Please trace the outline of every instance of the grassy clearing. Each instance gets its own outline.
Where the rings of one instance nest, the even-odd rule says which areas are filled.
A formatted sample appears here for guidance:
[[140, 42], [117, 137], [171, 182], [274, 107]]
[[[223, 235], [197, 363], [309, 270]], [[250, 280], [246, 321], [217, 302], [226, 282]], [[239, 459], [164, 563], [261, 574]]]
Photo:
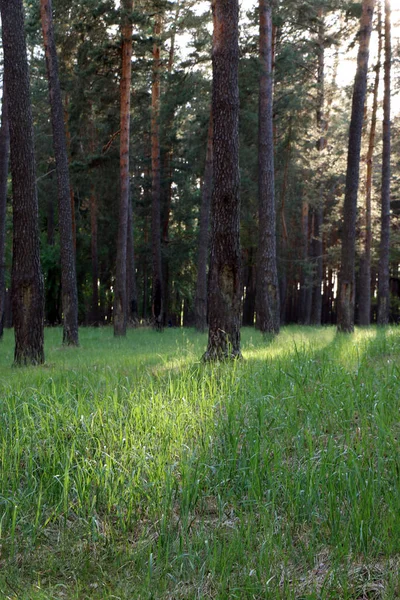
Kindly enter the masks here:
[[126, 340], [114, 339], [110, 329], [81, 331], [81, 349], [60, 348], [60, 330], [46, 331], [46, 365], [39, 368], [11, 369], [13, 345], [10, 331], [0, 346], [0, 597], [26, 600], [53, 599], [162, 599], [226, 598], [386, 600], [400, 598], [400, 402], [400, 331], [395, 328], [362, 330], [350, 337], [337, 335], [332, 328], [317, 329], [288, 327], [273, 341], [264, 341], [254, 330], [243, 331], [243, 362], [203, 366], [199, 361], [207, 339], [188, 330], [130, 331]]

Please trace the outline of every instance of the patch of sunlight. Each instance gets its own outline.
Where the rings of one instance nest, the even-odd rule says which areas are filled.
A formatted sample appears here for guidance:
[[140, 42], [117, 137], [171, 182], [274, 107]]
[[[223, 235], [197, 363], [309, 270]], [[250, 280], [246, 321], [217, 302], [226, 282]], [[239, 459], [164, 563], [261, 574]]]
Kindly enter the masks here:
[[336, 329], [332, 327], [322, 328], [309, 328], [293, 327], [289, 326], [282, 329], [279, 335], [274, 338], [268, 339], [261, 336], [257, 341], [257, 345], [251, 341], [246, 344], [243, 349], [243, 355], [245, 359], [261, 359], [270, 360], [278, 357], [291, 355], [296, 353], [300, 350], [307, 352], [308, 350], [317, 351], [321, 351], [330, 345], [335, 338]]

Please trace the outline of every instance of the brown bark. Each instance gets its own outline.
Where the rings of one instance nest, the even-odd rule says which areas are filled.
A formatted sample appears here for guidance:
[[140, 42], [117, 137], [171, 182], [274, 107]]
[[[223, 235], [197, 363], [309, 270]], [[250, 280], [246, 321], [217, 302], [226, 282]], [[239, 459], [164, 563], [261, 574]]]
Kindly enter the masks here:
[[209, 289], [209, 327], [208, 346], [203, 360], [214, 360], [240, 357], [240, 310], [241, 306], [239, 221], [240, 217], [239, 178], [239, 141], [238, 128], [239, 106], [238, 70], [239, 58], [238, 35], [238, 0], [213, 0], [212, 4], [214, 25], [213, 42], [213, 87], [212, 98], [214, 151], [213, 172], [214, 181], [211, 214], [211, 247]]
[[120, 122], [121, 126], [120, 141], [120, 199], [118, 229], [116, 275], [114, 293], [114, 336], [125, 336], [127, 325], [127, 291], [126, 287], [127, 275], [127, 246], [129, 191], [130, 186], [129, 169], [130, 112], [131, 94], [131, 70], [132, 48], [132, 28], [131, 15], [133, 7], [133, 0], [122, 0], [121, 6], [122, 62], [120, 88]]
[[138, 304], [136, 280], [136, 273], [134, 249], [133, 215], [132, 203], [129, 200], [128, 210], [127, 255], [127, 284], [128, 322], [133, 325], [137, 325], [138, 315]]
[[373, 158], [375, 146], [379, 86], [381, 66], [382, 38], [382, 24], [380, 2], [378, 8], [378, 57], [377, 64], [375, 68], [375, 78], [373, 92], [373, 100], [370, 129], [367, 155], [366, 160], [367, 167], [364, 230], [362, 233], [363, 253], [360, 259], [360, 272], [358, 298], [359, 310], [359, 324], [366, 326], [370, 325], [371, 319], [371, 259], [372, 237], [372, 213], [371, 209], [372, 193]]
[[259, 129], [258, 152], [258, 168], [259, 180], [258, 184], [259, 206], [259, 239], [257, 269], [256, 313], [256, 326], [263, 333], [279, 334], [280, 322], [280, 311], [279, 290], [276, 259], [276, 229], [274, 179], [273, 102], [272, 45], [272, 10], [270, 0], [259, 0], [259, 20], [260, 24], [259, 43], [260, 64], [261, 68], [259, 90]]
[[247, 263], [245, 271], [246, 275], [244, 279], [245, 289], [242, 295], [244, 295], [242, 325], [254, 327], [255, 321], [256, 286], [256, 280], [257, 278], [255, 261], [253, 257], [256, 253], [254, 248], [250, 248], [248, 252]]
[[195, 319], [195, 327], [198, 332], [205, 332], [207, 325], [207, 270], [209, 254], [209, 233], [210, 209], [212, 193], [213, 173], [213, 122], [211, 113], [210, 117], [207, 140], [207, 147], [205, 169], [202, 189], [202, 193], [199, 222], [198, 252], [197, 263], [197, 270], [196, 291], [194, 307]]
[[31, 107], [29, 77], [24, 29], [23, 0], [0, 0], [4, 61], [4, 69], [9, 111], [12, 183], [13, 189], [13, 254], [12, 277], [12, 305], [15, 333], [15, 346], [14, 361], [15, 365], [40, 364], [44, 362], [43, 336], [44, 314], [44, 287], [40, 264], [38, 213], [32, 112]]
[[10, 140], [7, 97], [4, 82], [3, 83], [2, 109], [1, 116], [0, 141], [0, 340], [3, 336], [5, 309], [6, 292], [5, 285], [5, 272], [6, 268], [5, 261], [6, 221], [7, 191], [9, 160]]
[[352, 110], [349, 133], [345, 197], [343, 211], [343, 222], [341, 264], [338, 293], [338, 316], [337, 321], [338, 331], [349, 333], [354, 331], [355, 279], [355, 248], [356, 228], [357, 200], [359, 181], [359, 171], [364, 105], [366, 92], [370, 38], [371, 34], [373, 13], [375, 0], [363, 0], [360, 34], [360, 42], [357, 61], [357, 69], [353, 92]]
[[163, 290], [161, 244], [161, 184], [160, 161], [160, 127], [159, 123], [160, 111], [160, 81], [161, 59], [161, 51], [159, 39], [161, 32], [161, 15], [158, 14], [155, 21], [154, 30], [155, 41], [153, 47], [153, 70], [152, 93], [151, 141], [152, 177], [152, 273], [153, 277], [152, 290], [152, 310], [153, 324], [157, 330], [162, 330], [163, 326], [164, 295]]
[[78, 346], [79, 342], [78, 333], [78, 301], [76, 275], [75, 256], [72, 231], [72, 218], [67, 148], [63, 114], [63, 106], [58, 71], [58, 62], [54, 37], [51, 0], [41, 0], [40, 7], [49, 89], [52, 129], [58, 188], [58, 204], [61, 260], [61, 278], [63, 322], [63, 344]]
[[[75, 196], [74, 192], [73, 187], [70, 182], [70, 200], [71, 208], [72, 230], [72, 235], [74, 251], [76, 256], [76, 228], [75, 205]], [[69, 116], [68, 107], [69, 99], [67, 95], [65, 99], [64, 114], [65, 131], [66, 137], [67, 148], [68, 154], [70, 151], [71, 141], [71, 137], [68, 122], [69, 124]]]
[[384, 75], [384, 94], [383, 107], [384, 111], [383, 130], [382, 169], [381, 212], [381, 233], [379, 257], [378, 278], [378, 325], [385, 325], [389, 323], [390, 301], [389, 277], [390, 233], [390, 210], [391, 158], [391, 104], [390, 100], [391, 88], [391, 11], [390, 0], [385, 0], [385, 52]]

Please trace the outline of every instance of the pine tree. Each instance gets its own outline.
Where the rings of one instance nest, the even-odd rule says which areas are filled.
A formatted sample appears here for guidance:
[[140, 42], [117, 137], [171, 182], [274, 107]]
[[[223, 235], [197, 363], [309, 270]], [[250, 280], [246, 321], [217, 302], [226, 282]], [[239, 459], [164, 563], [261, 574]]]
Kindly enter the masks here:
[[5, 286], [5, 271], [6, 267], [5, 262], [6, 222], [7, 192], [7, 186], [9, 163], [9, 157], [10, 135], [9, 130], [8, 107], [6, 89], [3, 81], [2, 109], [1, 116], [0, 141], [0, 340], [3, 334], [5, 311], [5, 295], [6, 291]]
[[130, 183], [129, 172], [130, 111], [131, 85], [132, 34], [132, 25], [131, 16], [133, 5], [133, 0], [124, 0], [121, 4], [122, 17], [121, 21], [122, 43], [122, 63], [120, 89], [120, 121], [121, 125], [120, 144], [120, 195], [119, 218], [117, 249], [117, 257], [114, 305], [114, 336], [126, 336], [127, 318], [128, 314], [127, 299], [127, 248], [128, 232], [129, 190]]
[[240, 309], [241, 305], [239, 225], [240, 213], [239, 182], [239, 138], [238, 134], [239, 100], [238, 73], [239, 54], [238, 41], [238, 0], [214, 0], [212, 5], [214, 25], [213, 44], [213, 93], [212, 98], [214, 155], [213, 170], [214, 182], [211, 215], [211, 247], [209, 289], [209, 333], [207, 350], [204, 356], [204, 360], [211, 360], [240, 357]]
[[389, 264], [390, 242], [390, 210], [391, 158], [391, 82], [391, 11], [390, 0], [385, 0], [385, 52], [384, 75], [384, 94], [383, 107], [384, 111], [383, 130], [382, 173], [381, 208], [381, 233], [379, 259], [378, 282], [378, 325], [386, 325], [389, 321], [390, 302], [389, 285]]
[[276, 258], [276, 241], [274, 161], [273, 132], [272, 28], [272, 9], [270, 0], [259, 0], [260, 35], [259, 39], [261, 71], [260, 78], [259, 101], [259, 145], [258, 149], [259, 205], [259, 236], [257, 274], [256, 310], [257, 318], [256, 325], [260, 332], [278, 334], [280, 325], [280, 314], [279, 291]]
[[365, 98], [366, 94], [369, 50], [369, 45], [372, 26], [372, 20], [375, 0], [363, 0], [357, 68], [353, 92], [352, 110], [349, 133], [345, 197], [343, 212], [343, 225], [341, 259], [341, 266], [339, 278], [338, 299], [338, 317], [337, 321], [338, 331], [349, 333], [354, 331], [355, 281], [355, 251], [356, 229], [357, 200], [359, 181], [359, 174], [361, 143]]
[[42, 25], [49, 89], [54, 151], [55, 155], [58, 190], [58, 205], [61, 259], [61, 276], [63, 327], [63, 344], [78, 346], [79, 342], [78, 333], [78, 301], [72, 219], [67, 145], [64, 125], [63, 106], [58, 70], [58, 62], [53, 27], [52, 4], [51, 0], [41, 0], [40, 4]]
[[44, 362], [43, 340], [44, 336], [44, 289], [40, 263], [38, 212], [32, 114], [31, 106], [29, 77], [24, 27], [23, 0], [0, 0], [0, 6], [4, 59], [4, 69], [9, 111], [12, 183], [13, 199], [13, 253], [12, 276], [12, 299], [15, 340], [14, 361], [15, 365], [40, 364]]

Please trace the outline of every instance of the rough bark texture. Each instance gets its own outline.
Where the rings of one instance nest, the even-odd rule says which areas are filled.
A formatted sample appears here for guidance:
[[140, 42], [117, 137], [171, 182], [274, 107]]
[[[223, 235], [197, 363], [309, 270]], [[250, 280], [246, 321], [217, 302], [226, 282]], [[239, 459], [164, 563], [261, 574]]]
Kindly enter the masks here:
[[364, 229], [362, 233], [363, 252], [360, 261], [360, 271], [358, 297], [358, 306], [359, 324], [365, 326], [370, 325], [371, 319], [371, 258], [372, 236], [372, 214], [371, 210], [372, 190], [373, 159], [375, 144], [378, 103], [378, 98], [381, 64], [382, 38], [381, 16], [380, 3], [378, 9], [378, 59], [375, 71], [375, 78], [373, 92], [373, 99], [370, 129], [368, 147], [366, 162], [367, 166]]
[[120, 197], [118, 229], [116, 275], [114, 293], [114, 336], [125, 336], [127, 325], [127, 291], [126, 287], [127, 277], [127, 244], [128, 222], [129, 190], [130, 185], [129, 170], [130, 109], [131, 89], [132, 30], [131, 16], [133, 5], [133, 0], [123, 0], [121, 4], [122, 62], [120, 88], [120, 123], [121, 127], [120, 140]]
[[385, 52], [384, 75], [384, 94], [383, 107], [384, 111], [383, 130], [382, 173], [381, 208], [381, 234], [379, 258], [378, 283], [378, 325], [386, 325], [389, 321], [390, 302], [389, 279], [390, 230], [390, 192], [391, 170], [390, 162], [391, 158], [391, 125], [390, 121], [391, 105], [390, 97], [391, 91], [391, 13], [390, 0], [385, 0]]
[[214, 150], [213, 173], [214, 181], [211, 214], [211, 248], [208, 303], [209, 303], [209, 333], [207, 350], [204, 356], [204, 360], [213, 360], [240, 357], [240, 307], [241, 303], [239, 222], [240, 218], [239, 181], [239, 141], [238, 128], [239, 106], [238, 71], [239, 52], [238, 43], [238, 0], [212, 0], [214, 26], [213, 43], [213, 94], [212, 101]]
[[29, 77], [24, 29], [23, 0], [0, 0], [4, 61], [4, 68], [9, 110], [12, 185], [13, 189], [13, 254], [12, 277], [12, 305], [15, 333], [15, 346], [14, 361], [15, 365], [40, 364], [44, 362], [43, 336], [44, 316], [44, 287], [40, 264], [38, 213], [33, 130]]
[[159, 124], [160, 110], [160, 74], [161, 66], [159, 37], [161, 32], [161, 16], [157, 14], [154, 28], [155, 42], [153, 46], [153, 70], [152, 93], [151, 141], [152, 177], [152, 273], [153, 277], [152, 292], [152, 311], [153, 323], [156, 329], [161, 331], [163, 328], [163, 316], [164, 308], [161, 245], [161, 183], [160, 160], [160, 128]]
[[5, 309], [6, 292], [5, 285], [5, 250], [6, 228], [7, 185], [9, 161], [10, 136], [9, 131], [8, 106], [6, 91], [3, 81], [2, 111], [1, 116], [0, 141], [0, 340], [3, 336]]
[[360, 42], [357, 61], [357, 69], [353, 92], [352, 109], [349, 133], [345, 197], [343, 211], [343, 226], [341, 260], [341, 268], [339, 278], [338, 301], [338, 317], [337, 321], [338, 331], [350, 333], [354, 331], [355, 283], [355, 247], [356, 229], [357, 199], [359, 183], [359, 168], [365, 97], [366, 93], [369, 50], [369, 45], [371, 33], [373, 12], [375, 0], [363, 0], [360, 34]]
[[208, 131], [206, 159], [204, 176], [202, 188], [202, 195], [200, 211], [199, 226], [196, 290], [194, 311], [195, 315], [195, 327], [198, 332], [205, 332], [207, 325], [207, 269], [209, 253], [209, 228], [213, 178], [213, 121], [211, 114]]
[[78, 330], [78, 300], [76, 276], [75, 255], [72, 226], [71, 200], [68, 165], [67, 145], [64, 124], [64, 112], [58, 72], [58, 63], [54, 35], [51, 0], [41, 0], [40, 5], [49, 90], [54, 152], [55, 156], [58, 190], [58, 204], [59, 222], [61, 265], [62, 309], [63, 313], [63, 343], [69, 345], [79, 345]]
[[259, 199], [259, 239], [257, 269], [256, 316], [256, 326], [262, 333], [278, 334], [280, 326], [280, 313], [279, 290], [276, 257], [276, 227], [274, 181], [273, 113], [273, 84], [272, 61], [272, 10], [270, 0], [259, 0], [259, 20], [260, 24], [259, 43], [260, 64], [261, 70], [259, 92], [259, 138], [258, 143], [259, 185], [258, 189]]
[[242, 270], [244, 271], [243, 281], [245, 288], [243, 291], [242, 296], [244, 296], [243, 307], [242, 325], [254, 327], [255, 321], [256, 286], [257, 275], [256, 262], [256, 249], [251, 247], [248, 251], [246, 268]]

